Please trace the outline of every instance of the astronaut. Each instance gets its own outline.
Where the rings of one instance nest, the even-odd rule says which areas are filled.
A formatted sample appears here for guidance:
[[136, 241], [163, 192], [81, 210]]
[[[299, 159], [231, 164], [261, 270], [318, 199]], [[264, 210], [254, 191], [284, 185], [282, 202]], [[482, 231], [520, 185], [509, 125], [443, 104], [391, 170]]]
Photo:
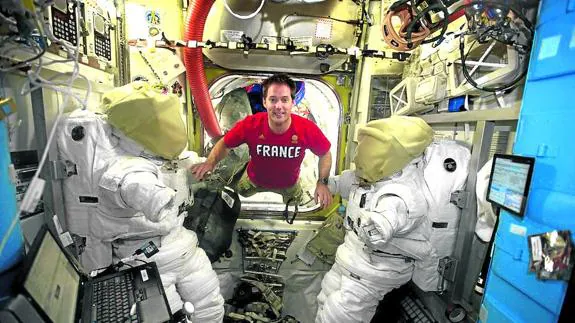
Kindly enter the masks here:
[[431, 228], [427, 215], [428, 205], [423, 189], [424, 185], [422, 154], [433, 139], [433, 130], [420, 118], [400, 116], [393, 116], [386, 119], [372, 121], [359, 130], [358, 143], [354, 160], [356, 171], [349, 170], [329, 179], [329, 190], [340, 194], [348, 202], [344, 224], [346, 231], [344, 243], [337, 248], [335, 263], [322, 281], [322, 289], [318, 297], [318, 311], [315, 323], [369, 322], [374, 315], [379, 301], [392, 290], [408, 282], [412, 277], [415, 262], [428, 256], [432, 249], [429, 239]]
[[[84, 252], [80, 255], [83, 266], [88, 270], [104, 267], [125, 258], [137, 265], [139, 261], [156, 262], [172, 312], [182, 309], [185, 301], [191, 303], [195, 309], [191, 319], [195, 322], [222, 322], [224, 313], [224, 300], [220, 294], [218, 278], [205, 253], [198, 245], [196, 234], [183, 227], [184, 218], [188, 216], [185, 206], [193, 199], [187, 181], [187, 164], [197, 162], [192, 152], [182, 153], [187, 143], [186, 129], [180, 114], [180, 103], [176, 96], [161, 94], [144, 82], [135, 82], [103, 94], [100, 114], [85, 110], [74, 111], [62, 124], [58, 139], [60, 158], [75, 166], [63, 183], [68, 228], [71, 233], [86, 240]], [[159, 248], [159, 252], [147, 259], [144, 254], [134, 255], [137, 250], [151, 241]]]

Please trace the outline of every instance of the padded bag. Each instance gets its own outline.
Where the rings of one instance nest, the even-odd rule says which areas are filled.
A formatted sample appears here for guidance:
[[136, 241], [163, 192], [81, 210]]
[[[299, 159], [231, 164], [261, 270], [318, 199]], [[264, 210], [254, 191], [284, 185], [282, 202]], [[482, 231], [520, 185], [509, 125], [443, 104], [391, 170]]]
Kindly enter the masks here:
[[229, 188], [225, 187], [221, 190], [216, 191], [205, 189], [200, 189], [194, 195], [194, 204], [188, 208], [188, 215], [184, 222], [184, 227], [195, 232], [197, 234], [199, 245], [205, 252], [212, 263], [218, 260], [230, 247], [235, 224], [240, 213], [241, 203], [238, 194]]

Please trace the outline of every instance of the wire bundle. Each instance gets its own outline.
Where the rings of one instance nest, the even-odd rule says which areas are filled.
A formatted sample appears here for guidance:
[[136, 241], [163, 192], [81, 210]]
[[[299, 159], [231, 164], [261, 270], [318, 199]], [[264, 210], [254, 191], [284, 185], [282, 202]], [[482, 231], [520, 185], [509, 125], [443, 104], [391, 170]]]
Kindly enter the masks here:
[[[0, 41], [0, 53], [4, 55], [15, 49], [5, 45], [20, 42], [15, 45], [28, 44], [33, 50], [32, 57], [20, 62], [12, 63], [6, 67], [0, 67], [0, 72], [7, 72], [24, 71], [26, 78], [20, 89], [20, 95], [27, 95], [40, 88], [49, 89], [62, 94], [64, 98], [58, 108], [58, 112], [49, 135], [37, 169], [25, 194], [17, 214], [14, 218], [0, 244], [0, 253], [1, 255], [19, 219], [22, 212], [35, 207], [39, 198], [38, 192], [42, 193], [45, 181], [39, 178], [40, 173], [46, 161], [49, 150], [54, 139], [55, 133], [63, 114], [64, 107], [68, 105], [70, 98], [77, 100], [85, 110], [91, 90], [91, 84], [87, 77], [80, 74], [79, 59], [80, 51], [79, 46], [74, 46], [55, 37], [51, 26], [44, 17], [43, 13], [53, 3], [49, 1], [37, 1], [35, 10], [28, 19], [36, 28], [39, 34], [38, 40], [33, 37], [31, 33], [21, 32], [26, 36], [11, 35]], [[62, 51], [66, 53], [67, 58], [59, 60], [48, 60], [44, 57], [46, 45], [45, 39], [61, 47]], [[60, 73], [46, 79], [40, 75], [47, 66], [59, 63], [63, 64], [72, 63], [72, 72]], [[72, 91], [72, 86], [77, 79], [83, 79], [86, 83], [87, 89], [83, 98]], [[22, 25], [3, 15], [0, 18], [5, 22], [11, 24]], [[78, 0], [74, 8], [76, 16], [80, 17]], [[76, 38], [80, 39], [80, 29], [76, 28]]]

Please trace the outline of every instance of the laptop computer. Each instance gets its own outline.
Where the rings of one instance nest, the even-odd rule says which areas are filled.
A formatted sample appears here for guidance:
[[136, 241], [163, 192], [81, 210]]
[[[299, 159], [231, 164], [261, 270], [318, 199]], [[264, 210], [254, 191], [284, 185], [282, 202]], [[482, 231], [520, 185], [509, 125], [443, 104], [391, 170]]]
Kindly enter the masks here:
[[91, 278], [83, 272], [78, 262], [65, 251], [45, 225], [39, 232], [25, 260], [20, 284], [23, 293], [33, 305], [45, 321], [58, 323], [85, 322], [165, 322], [170, 320], [172, 315], [166, 298], [157, 267], [154, 262], [147, 263], [118, 272], [95, 278]]

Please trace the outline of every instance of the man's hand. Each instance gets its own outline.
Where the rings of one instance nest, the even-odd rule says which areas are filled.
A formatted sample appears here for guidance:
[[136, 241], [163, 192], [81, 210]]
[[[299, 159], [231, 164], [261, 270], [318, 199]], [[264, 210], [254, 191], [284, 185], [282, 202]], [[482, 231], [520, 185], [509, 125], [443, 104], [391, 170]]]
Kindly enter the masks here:
[[203, 180], [208, 173], [214, 170], [215, 166], [216, 165], [212, 163], [207, 161], [202, 163], [192, 165], [189, 169], [195, 178], [199, 181]]
[[332, 195], [327, 185], [318, 182], [316, 186], [315, 192], [314, 197], [315, 195], [315, 202], [319, 204], [322, 208], [326, 208], [328, 206], [332, 203], [333, 199]]

